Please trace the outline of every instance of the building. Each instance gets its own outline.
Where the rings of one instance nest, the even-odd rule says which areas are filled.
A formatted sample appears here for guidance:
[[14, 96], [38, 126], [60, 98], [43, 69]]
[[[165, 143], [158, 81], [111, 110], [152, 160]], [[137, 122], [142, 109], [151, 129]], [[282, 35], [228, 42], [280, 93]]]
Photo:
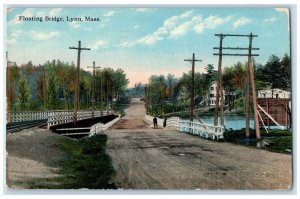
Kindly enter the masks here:
[[[216, 104], [216, 97], [217, 91], [216, 93], [217, 87], [217, 82], [213, 82], [210, 87], [209, 91], [209, 95], [208, 98], [210, 106], [215, 106]], [[225, 104], [225, 92], [223, 89], [223, 98]], [[219, 105], [221, 105], [221, 95], [219, 98]]]
[[264, 90], [259, 90], [258, 93], [258, 98], [269, 98], [286, 99], [290, 99], [291, 95], [291, 92], [289, 91], [287, 91], [279, 89], [268, 89]]

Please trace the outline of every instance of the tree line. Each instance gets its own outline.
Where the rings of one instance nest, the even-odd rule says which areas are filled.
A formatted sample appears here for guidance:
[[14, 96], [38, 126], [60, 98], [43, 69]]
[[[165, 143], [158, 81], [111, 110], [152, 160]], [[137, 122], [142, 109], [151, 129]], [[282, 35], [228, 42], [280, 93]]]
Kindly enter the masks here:
[[[70, 63], [59, 60], [52, 60], [40, 65], [34, 66], [31, 61], [18, 67], [16, 63], [9, 63], [9, 66], [7, 70], [7, 105], [10, 111], [22, 111], [29, 110], [33, 111], [56, 110], [72, 110], [74, 105], [74, 93], [76, 86], [75, 78], [76, 72], [76, 68], [74, 63]], [[96, 89], [95, 93], [97, 106], [100, 107], [102, 102], [103, 107], [108, 106], [115, 99], [116, 102], [120, 101], [124, 95], [129, 81], [122, 69], [114, 69], [107, 67], [96, 71], [95, 79], [96, 83]], [[80, 69], [80, 109], [90, 109], [91, 107], [93, 96], [93, 73]]]
[[[179, 111], [183, 111], [189, 109], [191, 97], [191, 71], [177, 78], [171, 74], [166, 75], [168, 76], [160, 75], [152, 75], [149, 80], [148, 84], [144, 85], [145, 89], [145, 98], [147, 113], [154, 115], [162, 115], [168, 113]], [[255, 82], [257, 90], [277, 88], [290, 91], [291, 89], [291, 72], [290, 57], [286, 54], [281, 58], [275, 55], [271, 55], [265, 65], [254, 62], [255, 76]], [[229, 110], [236, 108], [237, 104], [234, 101], [243, 101], [244, 99], [246, 87], [246, 75], [247, 63], [243, 64], [239, 62], [231, 66], [223, 68], [222, 79], [223, 77], [223, 88], [226, 94], [225, 102], [228, 106]], [[210, 106], [210, 97], [209, 93], [212, 83], [216, 81], [218, 75], [212, 64], [208, 64], [205, 68], [207, 73], [203, 73], [195, 72], [195, 102], [196, 108], [205, 105]], [[136, 87], [142, 87], [139, 83]]]

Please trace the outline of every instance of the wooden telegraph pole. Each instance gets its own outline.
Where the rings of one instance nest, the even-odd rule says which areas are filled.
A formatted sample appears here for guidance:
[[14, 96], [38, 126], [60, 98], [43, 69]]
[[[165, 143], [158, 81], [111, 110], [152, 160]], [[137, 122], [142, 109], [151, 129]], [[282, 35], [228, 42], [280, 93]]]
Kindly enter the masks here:
[[[252, 46], [252, 42], [253, 38], [259, 36], [257, 35], [253, 35], [251, 32], [249, 35], [229, 34], [224, 34], [220, 33], [222, 34], [215, 34], [215, 36], [217, 36], [221, 38], [223, 35], [223, 38], [227, 36], [234, 37], [248, 37], [249, 39], [249, 47], [247, 48], [231, 47], [222, 47], [220, 44], [220, 47], [214, 47], [214, 49], [219, 49], [219, 53], [215, 53], [212, 55], [217, 55], [220, 57], [219, 58], [223, 56], [246, 56], [248, 57], [247, 78], [247, 91], [246, 112], [246, 137], [248, 138], [250, 135], [249, 125], [250, 123], [250, 84], [251, 82], [254, 107], [256, 135], [257, 139], [257, 147], [260, 148], [260, 138], [261, 140], [260, 134], [257, 104], [256, 91], [254, 79], [254, 71], [252, 61], [252, 57], [255, 56], [260, 56], [257, 54], [252, 54], [252, 50], [259, 50], [259, 48], [253, 48]], [[224, 53], [220, 50], [225, 50], [223, 49], [230, 50], [248, 50], [248, 54], [244, 54], [234, 53], [236, 54], [228, 53]]]
[[194, 100], [195, 94], [194, 89], [195, 91], [194, 86], [195, 86], [194, 79], [195, 62], [198, 61], [199, 61], [199, 62], [203, 60], [197, 60], [195, 59], [195, 55], [193, 52], [193, 56], [192, 59], [184, 59], [184, 61], [188, 61], [192, 63], [192, 85], [191, 100], [191, 106], [190, 121], [193, 122], [194, 114]]
[[11, 103], [8, 96], [9, 96], [9, 90], [10, 86], [8, 85], [10, 85], [9, 78], [9, 64], [8, 57], [8, 53], [6, 50], [6, 61], [7, 65], [6, 70], [6, 107], [7, 105], [6, 110], [6, 123], [10, 122], [10, 108], [11, 104], [9, 103]]
[[44, 100], [43, 98], [44, 106], [44, 111], [48, 110], [47, 109], [46, 93], [46, 77], [45, 64], [43, 67], [43, 85], [44, 83], [43, 88], [44, 86], [43, 90], [43, 94]]
[[77, 120], [77, 113], [79, 109], [80, 87], [79, 83], [80, 79], [80, 55], [82, 50], [90, 50], [90, 48], [82, 48], [81, 45], [81, 41], [78, 41], [78, 47], [69, 47], [69, 49], [73, 49], [77, 50], [77, 67], [76, 76], [75, 93], [75, 103], [74, 107], [73, 122], [74, 123], [76, 124]]
[[93, 93], [92, 108], [92, 119], [94, 119], [95, 106], [96, 96], [96, 84], [95, 69], [98, 68], [102, 68], [98, 66], [96, 68], [95, 63], [95, 61], [93, 61], [93, 66], [91, 67], [88, 66], [87, 68], [93, 68]]
[[101, 86], [100, 84], [101, 88], [100, 98], [101, 108], [101, 118], [103, 115], [103, 77], [101, 73], [101, 81], [100, 82]]
[[[224, 103], [223, 89], [222, 82], [222, 47], [223, 39], [226, 37], [221, 33], [220, 35], [216, 35], [220, 38], [219, 45], [219, 52], [218, 71], [218, 76], [216, 94], [216, 100], [214, 114], [214, 126], [218, 126], [219, 109], [219, 105], [220, 103], [221, 121], [221, 126], [224, 127], [224, 111], [223, 107]], [[221, 105], [220, 102], [220, 93], [221, 95]], [[216, 129], [215, 129], [216, 131], [218, 130]]]
[[257, 35], [253, 35], [252, 32], [251, 32], [249, 36], [249, 41], [248, 58], [248, 64], [250, 80], [252, 85], [253, 104], [254, 108], [255, 124], [255, 125], [257, 141], [257, 147], [260, 148], [261, 148], [261, 139], [259, 125], [258, 114], [258, 110], [256, 92], [256, 88], [254, 78], [254, 70], [252, 60], [252, 56], [251, 52], [252, 48], [252, 43], [253, 37], [257, 37]]

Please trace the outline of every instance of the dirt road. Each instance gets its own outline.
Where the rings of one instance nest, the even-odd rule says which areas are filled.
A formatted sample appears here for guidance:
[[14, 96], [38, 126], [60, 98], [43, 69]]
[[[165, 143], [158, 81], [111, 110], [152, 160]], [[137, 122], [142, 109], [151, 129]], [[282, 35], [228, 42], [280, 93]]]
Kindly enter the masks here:
[[58, 169], [56, 162], [60, 160], [64, 156], [64, 152], [57, 147], [57, 142], [62, 136], [53, 133], [45, 129], [35, 128], [31, 128], [12, 134], [6, 135], [6, 148], [7, 154], [6, 163], [7, 183], [8, 187], [21, 189], [24, 188], [28, 188], [32, 185], [48, 185], [55, 184], [55, 182], [47, 180], [53, 178], [58, 177], [57, 171]]
[[117, 174], [114, 180], [117, 186], [124, 189], [234, 189], [289, 189], [292, 185], [292, 156], [284, 154], [274, 153], [224, 142], [215, 142], [169, 129], [153, 129], [148, 127], [143, 121], [145, 110], [143, 103], [138, 101], [138, 99], [134, 99], [130, 107], [126, 110], [127, 116], [107, 132], [108, 138], [108, 151], [112, 158]]

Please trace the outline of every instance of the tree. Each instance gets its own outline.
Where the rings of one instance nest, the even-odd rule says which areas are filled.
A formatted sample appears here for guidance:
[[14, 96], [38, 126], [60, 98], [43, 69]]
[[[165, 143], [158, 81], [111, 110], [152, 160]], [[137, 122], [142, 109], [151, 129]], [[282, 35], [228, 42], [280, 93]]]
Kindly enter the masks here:
[[281, 60], [281, 66], [283, 70], [283, 75], [284, 75], [287, 82], [287, 89], [289, 89], [290, 91], [291, 87], [291, 61], [289, 56], [287, 55], [289, 54], [285, 54]]
[[[232, 94], [234, 90], [234, 85], [232, 80], [234, 75], [234, 71], [232, 67], [225, 67], [223, 71], [223, 78], [222, 76], [223, 82], [223, 86], [226, 93], [228, 93], [227, 98], [227, 102], [229, 110], [229, 111], [234, 107], [234, 98], [232, 98]], [[232, 101], [233, 103], [231, 103]]]
[[16, 86], [17, 86], [20, 75], [20, 68], [15, 64], [13, 65], [8, 67], [7, 70], [8, 70], [7, 85], [8, 86], [7, 89], [7, 106], [9, 106], [9, 110], [13, 110], [15, 106], [16, 100], [17, 102], [16, 90]]
[[173, 76], [175, 75], [169, 74], [168, 74], [166, 79], [167, 83], [167, 92], [166, 94], [169, 100], [174, 100], [174, 90], [177, 83], [177, 79]]
[[241, 63], [242, 62], [239, 62], [233, 66], [233, 73], [232, 84], [243, 93], [246, 81], [246, 66]]
[[271, 55], [268, 61], [265, 66], [265, 72], [264, 70], [265, 76], [265, 81], [268, 82], [272, 89], [276, 88], [283, 89], [287, 89], [288, 87], [288, 79], [282, 64], [279, 57], [275, 55]]
[[20, 105], [20, 109], [23, 110], [25, 110], [28, 105], [28, 103], [30, 99], [30, 88], [26, 79], [22, 78], [19, 82], [18, 91], [18, 97]]
[[50, 109], [53, 110], [58, 102], [57, 100], [58, 96], [58, 76], [57, 74], [58, 68], [54, 59], [52, 62], [47, 61], [45, 65], [46, 69], [47, 77], [47, 102]]

